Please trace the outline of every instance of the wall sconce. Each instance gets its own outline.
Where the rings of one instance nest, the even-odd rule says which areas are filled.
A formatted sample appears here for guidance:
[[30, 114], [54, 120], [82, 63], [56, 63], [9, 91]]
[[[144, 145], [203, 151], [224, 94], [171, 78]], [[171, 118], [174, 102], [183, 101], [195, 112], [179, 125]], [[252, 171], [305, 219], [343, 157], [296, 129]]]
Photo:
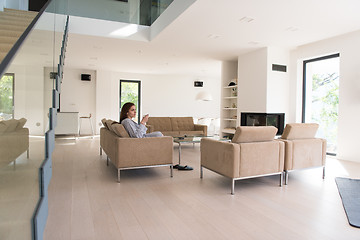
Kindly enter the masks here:
[[196, 100], [205, 101], [209, 101], [213, 100], [212, 96], [209, 92], [205, 91], [203, 91], [199, 92], [196, 96]]

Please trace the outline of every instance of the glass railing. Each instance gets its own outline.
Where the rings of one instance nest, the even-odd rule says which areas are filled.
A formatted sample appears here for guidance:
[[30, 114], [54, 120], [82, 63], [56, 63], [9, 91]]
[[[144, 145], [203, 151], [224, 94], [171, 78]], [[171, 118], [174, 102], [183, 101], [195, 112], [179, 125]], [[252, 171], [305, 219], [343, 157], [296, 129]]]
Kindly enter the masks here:
[[88, 0], [71, 0], [68, 4], [68, 13], [70, 16], [74, 16], [97, 19], [142, 25], [150, 26], [165, 10], [174, 0], [114, 0], [110, 1]]
[[[45, 7], [45, 12], [40, 11], [40, 18], [34, 20], [35, 25], [25, 39], [10, 62], [4, 69], [7, 76], [11, 76], [12, 83], [7, 85], [12, 90], [7, 97], [12, 99], [12, 115], [10, 120], [0, 120], [0, 239], [4, 240], [11, 239], [34, 239], [35, 234], [32, 220], [36, 209], [41, 198], [41, 185], [39, 179], [39, 169], [46, 159], [45, 148], [45, 134], [49, 127], [49, 110], [52, 106], [52, 93], [55, 86], [55, 80], [52, 76], [57, 69], [66, 19], [65, 13], [67, 8], [67, 1], [52, 0]], [[5, 101], [1, 99], [0, 104]]]

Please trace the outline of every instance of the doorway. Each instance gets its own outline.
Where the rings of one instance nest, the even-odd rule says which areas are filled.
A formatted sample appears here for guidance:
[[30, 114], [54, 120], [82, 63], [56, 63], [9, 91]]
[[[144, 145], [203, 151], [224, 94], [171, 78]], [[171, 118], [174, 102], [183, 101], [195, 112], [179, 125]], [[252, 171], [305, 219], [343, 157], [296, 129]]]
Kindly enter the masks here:
[[[130, 102], [134, 103], [136, 107], [137, 112], [134, 121], [138, 123], [140, 123], [140, 119], [141, 113], [140, 114], [141, 108], [140, 104], [141, 96], [141, 81], [133, 80], [120, 80], [120, 112], [122, 107], [124, 103]], [[119, 117], [120, 115], [120, 113], [119, 112]]]
[[338, 114], [339, 96], [339, 82], [340, 78], [339, 67], [340, 54], [335, 54], [327, 56], [303, 61], [303, 101], [302, 122], [307, 123], [319, 123], [319, 129], [317, 133], [317, 137], [327, 139], [327, 154], [332, 155], [336, 155], [337, 151]]

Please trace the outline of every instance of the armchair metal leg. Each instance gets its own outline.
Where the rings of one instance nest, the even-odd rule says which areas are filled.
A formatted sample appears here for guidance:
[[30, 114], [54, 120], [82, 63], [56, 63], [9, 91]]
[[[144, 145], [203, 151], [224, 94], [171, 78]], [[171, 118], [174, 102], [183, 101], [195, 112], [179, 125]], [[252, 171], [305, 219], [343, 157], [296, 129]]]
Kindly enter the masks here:
[[200, 170], [200, 177], [202, 180], [203, 176], [203, 167], [201, 165]]
[[323, 166], [323, 174], [322, 178], [325, 179], [325, 166]]
[[29, 147], [27, 150], [27, 157], [29, 160]]
[[284, 184], [287, 185], [288, 181], [288, 172], [286, 169], [284, 172], [285, 174], [284, 180], [285, 178], [285, 180]]
[[109, 157], [107, 155], [107, 166], [109, 166]]
[[231, 195], [234, 195], [235, 179], [233, 178], [232, 177], [232, 182], [231, 191]]
[[283, 184], [283, 181], [284, 175], [282, 171], [280, 174], [280, 188]]
[[102, 155], [102, 148], [100, 146], [100, 155]]
[[118, 169], [118, 177], [117, 182], [120, 183], [120, 169]]
[[173, 177], [173, 164], [171, 164], [170, 169], [170, 176]]

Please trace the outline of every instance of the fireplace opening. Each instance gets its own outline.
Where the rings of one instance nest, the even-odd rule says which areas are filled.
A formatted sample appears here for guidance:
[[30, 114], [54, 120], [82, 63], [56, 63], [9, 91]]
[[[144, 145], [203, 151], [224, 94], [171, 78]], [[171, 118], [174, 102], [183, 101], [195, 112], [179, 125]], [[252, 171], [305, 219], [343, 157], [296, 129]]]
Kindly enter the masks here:
[[241, 115], [241, 126], [273, 126], [277, 128], [278, 130], [276, 135], [280, 135], [283, 133], [284, 127], [284, 121], [285, 113], [264, 113], [246, 112], [242, 112]]

